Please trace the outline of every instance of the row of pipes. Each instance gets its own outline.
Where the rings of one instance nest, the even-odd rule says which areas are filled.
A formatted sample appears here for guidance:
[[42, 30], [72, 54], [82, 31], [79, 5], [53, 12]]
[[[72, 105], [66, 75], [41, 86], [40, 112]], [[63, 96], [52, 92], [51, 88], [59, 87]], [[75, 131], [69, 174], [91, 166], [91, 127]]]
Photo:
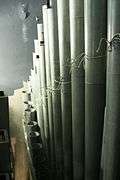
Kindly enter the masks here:
[[51, 0], [48, 4], [43, 6], [43, 24], [37, 24], [38, 35], [38, 39], [34, 41], [35, 51], [33, 54], [33, 67], [28, 82], [31, 94], [32, 102], [36, 109], [39, 126], [40, 126], [42, 139], [47, 153], [51, 169], [52, 179], [63, 180], [118, 180], [120, 177], [120, 105], [120, 35], [120, 24], [119, 20], [120, 16], [120, 0], [115, 0]]

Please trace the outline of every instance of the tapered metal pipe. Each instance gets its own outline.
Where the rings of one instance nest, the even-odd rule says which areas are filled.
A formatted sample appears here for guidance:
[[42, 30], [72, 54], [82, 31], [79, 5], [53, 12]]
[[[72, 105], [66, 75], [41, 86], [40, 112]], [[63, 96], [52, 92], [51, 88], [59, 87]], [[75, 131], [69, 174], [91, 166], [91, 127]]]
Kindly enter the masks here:
[[37, 97], [37, 80], [36, 67], [36, 57], [34, 52], [33, 55], [33, 69], [31, 71], [31, 78], [32, 90], [33, 100], [32, 98], [33, 102], [33, 105], [36, 109]]
[[36, 73], [35, 77], [36, 75], [36, 105], [37, 115], [38, 123], [40, 127], [42, 140], [43, 140], [43, 144], [45, 145], [45, 130], [43, 111], [42, 97], [42, 93], [41, 80], [40, 75], [41, 77], [40, 68], [40, 59], [38, 58], [39, 56], [39, 44], [38, 42], [40, 41], [36, 40], [35, 42], [36, 42], [35, 48], [35, 52], [36, 52], [38, 53], [33, 53], [33, 66], [34, 70]]
[[36, 55], [40, 56], [39, 55], [39, 45], [40, 47], [39, 41], [40, 40], [36, 39], [34, 41], [34, 47]]
[[[37, 72], [37, 54], [35, 53], [33, 53], [33, 66], [34, 76], [33, 74], [34, 78], [33, 76], [34, 80], [34, 83], [33, 81], [34, 85], [34, 94], [35, 102], [34, 104], [35, 108], [38, 100], [38, 90], [39, 86]], [[37, 40], [36, 39], [36, 41], [37, 41]]]
[[33, 91], [32, 78], [32, 73], [30, 73], [29, 80], [29, 85], [31, 89], [31, 99], [32, 105], [34, 100], [33, 95]]
[[[43, 21], [44, 35], [45, 51], [45, 56], [46, 72], [46, 78], [47, 88], [48, 89], [52, 86], [51, 81], [51, 66], [50, 62], [49, 47], [49, 43], [48, 30], [49, 32], [48, 26], [48, 22], [47, 7], [45, 4], [43, 7]], [[51, 168], [52, 172], [55, 171], [55, 152], [54, 135], [54, 129], [53, 116], [53, 112], [52, 97], [52, 93], [48, 90], [47, 89], [48, 104], [48, 109], [49, 123], [50, 139], [50, 154]]]
[[119, 22], [120, 14], [120, 10], [119, 12], [120, 6], [120, 1], [118, 0], [108, 0], [108, 41], [111, 42], [111, 51], [108, 52], [107, 63], [107, 86], [106, 107], [106, 121], [107, 127], [106, 125], [105, 148], [104, 154], [105, 160], [103, 172], [104, 180], [116, 180], [120, 178], [120, 170], [119, 172], [120, 166], [120, 116], [120, 60], [119, 62], [120, 56], [120, 28], [120, 20]]
[[33, 79], [34, 89], [33, 94], [34, 92], [34, 100], [35, 98], [34, 107], [36, 108], [37, 103], [38, 99], [37, 97], [38, 95], [38, 82], [37, 69], [37, 62], [36, 53], [33, 53]]
[[102, 141], [103, 125], [104, 119], [105, 97], [105, 73], [106, 51], [106, 45], [104, 42], [98, 52], [97, 49], [100, 42], [101, 38], [106, 38], [106, 0], [99, 1], [93, 0], [85, 0], [84, 4], [85, 6], [85, 180], [99, 180], [101, 155]]
[[84, 52], [84, 1], [82, 0], [70, 0], [70, 29], [71, 49], [71, 65], [72, 63], [71, 71], [71, 75], [72, 95], [72, 129], [73, 149], [73, 179], [76, 180], [83, 180], [84, 178], [84, 139], [85, 117], [85, 84], [84, 79], [85, 81], [84, 74], [84, 69], [81, 56]]
[[32, 98], [33, 104], [35, 107], [36, 102], [35, 93], [35, 72], [32, 68], [31, 70], [31, 78], [32, 92]]
[[40, 99], [37, 97], [40, 96], [41, 98], [42, 94], [41, 86], [40, 73], [39, 75], [40, 71], [40, 62], [39, 49], [40, 47], [39, 40], [37, 39], [34, 40], [34, 45], [35, 53], [33, 53], [33, 67], [35, 74], [35, 79], [36, 93], [35, 91], [36, 99], [36, 103], [37, 105], [39, 101], [40, 103]]
[[54, 132], [55, 144], [55, 151], [56, 165], [56, 169], [57, 175], [56, 179], [60, 179], [59, 180], [63, 179], [63, 158], [62, 139], [62, 129], [61, 110], [61, 103], [60, 90], [58, 87], [59, 83], [55, 81], [59, 81], [60, 71], [59, 57], [58, 40], [57, 18], [57, 14], [56, 1], [54, 1], [52, 8], [49, 8], [48, 11], [48, 16], [49, 42], [50, 61], [51, 65], [51, 77], [52, 89], [51, 87], [52, 93], [53, 111]]
[[48, 151], [49, 154], [50, 151], [50, 146], [49, 142], [50, 138], [49, 133], [49, 126], [48, 111], [47, 97], [46, 88], [46, 74], [45, 59], [45, 54], [44, 39], [43, 25], [42, 24], [38, 24], [38, 38], [40, 46], [39, 47], [40, 63], [40, 71], [41, 87], [42, 97], [43, 113], [44, 121], [45, 135], [46, 143], [46, 147]]
[[68, 64], [69, 64], [70, 60], [70, 32], [69, 13], [69, 0], [57, 0], [58, 20], [58, 27], [59, 43], [59, 47], [60, 67], [60, 74], [62, 82], [61, 85], [61, 102], [62, 114], [62, 118], [63, 138], [63, 145], [64, 165], [64, 178], [65, 180], [72, 179], [72, 116], [71, 111], [72, 113], [71, 102], [71, 83], [70, 68]]

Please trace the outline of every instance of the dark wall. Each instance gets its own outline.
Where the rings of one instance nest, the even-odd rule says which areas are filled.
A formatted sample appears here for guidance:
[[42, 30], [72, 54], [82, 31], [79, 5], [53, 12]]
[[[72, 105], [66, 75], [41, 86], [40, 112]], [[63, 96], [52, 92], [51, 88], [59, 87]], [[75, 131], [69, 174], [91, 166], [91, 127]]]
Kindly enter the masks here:
[[22, 81], [27, 79], [30, 72], [30, 68], [32, 67], [32, 51], [34, 50], [33, 41], [37, 36], [36, 24], [37, 24], [36, 20], [36, 16], [38, 16], [40, 20], [40, 22], [42, 21], [42, 17], [41, 8], [42, 4], [45, 4], [45, 0], [0, 0], [0, 89], [5, 91], [8, 95], [12, 93], [14, 89], [20, 88], [22, 85]]

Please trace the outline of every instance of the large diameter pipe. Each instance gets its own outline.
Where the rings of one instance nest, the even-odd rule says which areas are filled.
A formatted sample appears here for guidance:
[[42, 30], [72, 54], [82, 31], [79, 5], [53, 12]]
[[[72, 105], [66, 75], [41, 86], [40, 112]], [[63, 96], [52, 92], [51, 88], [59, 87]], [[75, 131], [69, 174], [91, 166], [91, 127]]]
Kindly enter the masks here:
[[[48, 26], [48, 22], [47, 7], [45, 4], [43, 7], [43, 21], [44, 35], [45, 51], [45, 56], [46, 72], [46, 77], [47, 89], [49, 89], [51, 86], [51, 66], [50, 62], [49, 47], [49, 43], [48, 30], [49, 32]], [[48, 103], [48, 109], [49, 123], [50, 139], [50, 154], [51, 168], [52, 172], [55, 171], [55, 155], [54, 138], [54, 131], [53, 114], [52, 98], [52, 94], [49, 90], [47, 91]]]
[[104, 120], [105, 98], [105, 72], [106, 52], [106, 45], [104, 42], [98, 52], [97, 50], [98, 46], [102, 38], [106, 38], [106, 0], [99, 1], [93, 0], [85, 0], [84, 4], [85, 6], [85, 180], [99, 180], [100, 170], [101, 151], [102, 147], [102, 143], [103, 125]]
[[120, 166], [120, 60], [119, 62], [120, 56], [120, 42], [119, 44], [120, 37], [119, 32], [120, 34], [120, 24], [119, 20], [120, 16], [120, 10], [119, 12], [120, 6], [120, 1], [118, 0], [108, 0], [108, 41], [111, 42], [111, 51], [108, 52], [107, 63], [107, 86], [106, 107], [106, 124], [105, 145], [105, 149], [104, 153], [105, 161], [103, 171], [103, 179], [106, 180], [116, 180], [120, 178], [120, 170], [119, 172]]
[[64, 164], [64, 178], [65, 180], [72, 179], [72, 116], [71, 93], [71, 78], [69, 65], [68, 65], [70, 61], [70, 32], [69, 13], [69, 0], [57, 0], [58, 20], [58, 27], [59, 43], [59, 47], [60, 67], [60, 74], [62, 83], [61, 84], [61, 102], [62, 114], [62, 118], [63, 138], [63, 146]]
[[58, 83], [55, 81], [59, 81], [60, 71], [59, 57], [58, 40], [57, 20], [56, 7], [56, 0], [54, 3], [54, 7], [48, 9], [48, 16], [49, 42], [50, 59], [51, 67], [51, 77], [52, 89], [51, 87], [52, 93], [53, 111], [54, 132], [55, 146], [55, 151], [56, 165], [56, 169], [57, 175], [56, 179], [60, 179], [59, 180], [63, 179], [63, 155], [62, 136], [62, 128], [61, 109], [61, 100], [60, 91], [58, 88]]
[[43, 26], [42, 24], [37, 25], [39, 26], [38, 31], [38, 38], [40, 46], [39, 47], [40, 63], [40, 70], [41, 86], [42, 95], [43, 111], [44, 121], [45, 135], [46, 143], [46, 147], [48, 151], [48, 153], [50, 152], [50, 148], [49, 141], [50, 140], [49, 133], [49, 126], [48, 111], [47, 97], [46, 88], [46, 74], [45, 59], [45, 52], [44, 41]]
[[[73, 179], [76, 180], [83, 180], [84, 178], [84, 141], [85, 115], [85, 84], [84, 79], [85, 81], [84, 74], [84, 70], [82, 62], [82, 57], [80, 60], [80, 57], [84, 51], [84, 1], [82, 0], [70, 0], [70, 29], [71, 49], [71, 61], [72, 65], [71, 70], [71, 75], [72, 95], [72, 129], [73, 149]], [[81, 64], [80, 68], [79, 66], [80, 62]]]

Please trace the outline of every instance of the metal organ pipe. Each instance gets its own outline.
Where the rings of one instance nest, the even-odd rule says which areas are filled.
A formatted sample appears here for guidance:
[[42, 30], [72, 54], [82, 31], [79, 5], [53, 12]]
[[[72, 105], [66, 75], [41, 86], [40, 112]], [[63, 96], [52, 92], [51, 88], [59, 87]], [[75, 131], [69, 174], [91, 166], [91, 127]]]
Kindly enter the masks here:
[[70, 6], [69, 4], [70, 10], [70, 30], [71, 50], [71, 66], [72, 64], [71, 71], [71, 75], [72, 95], [72, 130], [73, 150], [73, 179], [76, 180], [83, 180], [84, 178], [84, 139], [85, 117], [85, 84], [84, 79], [85, 81], [84, 75], [83, 59], [84, 47], [84, 0], [70, 0]]
[[63, 155], [62, 136], [62, 129], [61, 110], [61, 99], [59, 85], [60, 69], [59, 57], [58, 40], [58, 31], [57, 18], [57, 14], [56, 1], [51, 1], [54, 2], [52, 8], [49, 8], [48, 11], [48, 26], [49, 32], [48, 30], [49, 36], [49, 50], [50, 54], [51, 72], [51, 79], [52, 87], [51, 89], [52, 93], [53, 111], [54, 132], [55, 148], [56, 167], [56, 170], [57, 174], [56, 179], [60, 180], [63, 179]]
[[46, 77], [47, 89], [48, 105], [48, 110], [49, 120], [49, 124], [50, 140], [50, 154], [51, 168], [52, 172], [55, 171], [55, 152], [54, 135], [54, 131], [53, 114], [53, 109], [52, 98], [52, 94], [49, 90], [51, 87], [52, 86], [51, 81], [51, 67], [49, 51], [49, 45], [48, 28], [48, 22], [47, 7], [45, 4], [43, 7], [43, 21], [44, 35], [45, 51], [45, 56], [46, 72]]
[[71, 94], [71, 80], [70, 69], [68, 63], [70, 63], [70, 32], [69, 13], [69, 0], [57, 0], [58, 20], [58, 29], [59, 45], [59, 49], [60, 67], [60, 71], [61, 91], [61, 101], [62, 115], [62, 119], [63, 139], [63, 146], [64, 164], [64, 178], [65, 180], [69, 180], [72, 179], [72, 117]]
[[99, 179], [101, 154], [102, 144], [103, 124], [104, 120], [105, 98], [105, 79], [106, 71], [105, 73], [106, 53], [106, 43], [102, 44], [100, 49], [97, 51], [98, 46], [102, 38], [106, 38], [106, 7], [107, 1], [105, 0], [98, 1], [94, 0], [86, 0], [84, 1], [85, 11], [85, 180], [94, 180]]
[[105, 121], [106, 119], [106, 123], [105, 132], [106, 130], [105, 137], [105, 143], [104, 158], [103, 175], [103, 179], [106, 180], [116, 180], [120, 178], [120, 170], [119, 172], [120, 166], [120, 137], [120, 20], [119, 22], [120, 16], [120, 1], [118, 0], [108, 0], [108, 41], [109, 41], [111, 45], [110, 46], [111, 50], [109, 52], [108, 50], [107, 63], [107, 85], [106, 106], [106, 116]]
[[[40, 73], [41, 85], [42, 97], [41, 101], [42, 99], [43, 112], [44, 122], [44, 126], [45, 136], [46, 144], [47, 154], [49, 154], [50, 150], [50, 146], [49, 142], [50, 138], [49, 133], [49, 124], [48, 109], [47, 98], [46, 87], [47, 89], [46, 82], [46, 74], [45, 59], [45, 52], [44, 41], [43, 26], [42, 24], [38, 24], [38, 32], [39, 48], [40, 64]], [[49, 158], [49, 155], [48, 156]]]
[[44, 146], [45, 144], [45, 131], [44, 127], [45, 129], [44, 120], [43, 111], [42, 96], [42, 91], [41, 80], [40, 76], [41, 76], [40, 66], [39, 51], [39, 41], [37, 40], [33, 41], [35, 42], [35, 52], [36, 52], [38, 53], [33, 53], [33, 67], [35, 72], [36, 70], [36, 105], [37, 115], [38, 123], [40, 127], [41, 131], [41, 135], [43, 142]]

